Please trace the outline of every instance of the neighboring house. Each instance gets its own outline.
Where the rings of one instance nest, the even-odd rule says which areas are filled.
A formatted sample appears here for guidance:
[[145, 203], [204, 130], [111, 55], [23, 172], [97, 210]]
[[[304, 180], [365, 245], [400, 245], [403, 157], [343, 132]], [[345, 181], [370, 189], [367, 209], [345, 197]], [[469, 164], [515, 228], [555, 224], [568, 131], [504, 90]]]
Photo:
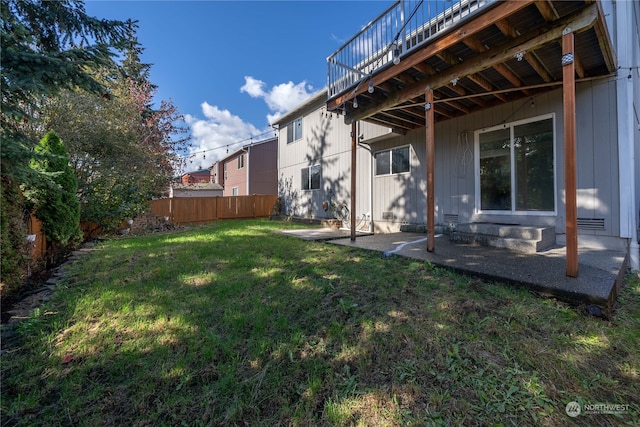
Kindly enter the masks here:
[[223, 164], [221, 161], [217, 161], [209, 168], [210, 174], [210, 178], [211, 182], [218, 184], [222, 187], [224, 187], [223, 170]]
[[182, 175], [181, 180], [181, 184], [198, 183], [206, 183], [211, 182], [210, 169], [203, 169], [198, 171], [188, 172]]
[[195, 197], [210, 197], [223, 196], [223, 189], [221, 185], [211, 182], [197, 182], [195, 183], [190, 183], [184, 184], [180, 183], [176, 183], [171, 186], [169, 192], [169, 197], [172, 198]]
[[224, 186], [224, 196], [234, 196], [258, 194], [277, 194], [277, 138], [267, 140], [248, 144], [218, 162], [214, 166], [215, 173], [223, 176], [217, 176], [218, 182]]
[[[551, 228], [556, 242], [567, 247], [567, 276], [577, 276], [577, 248], [628, 250], [631, 267], [638, 270], [638, 220], [640, 209], [640, 56], [639, 1], [543, 1], [397, 1], [328, 59], [329, 71], [326, 105], [319, 102], [319, 94], [279, 119], [279, 195], [286, 200], [289, 214], [321, 216], [320, 203], [330, 197], [349, 200], [354, 196], [357, 217], [370, 214], [375, 232], [397, 231], [405, 224], [423, 225], [428, 231], [427, 250], [434, 250], [435, 227], [488, 223]], [[355, 158], [356, 174], [352, 177], [351, 132], [355, 127], [358, 146]], [[353, 177], [357, 194], [350, 192]]]

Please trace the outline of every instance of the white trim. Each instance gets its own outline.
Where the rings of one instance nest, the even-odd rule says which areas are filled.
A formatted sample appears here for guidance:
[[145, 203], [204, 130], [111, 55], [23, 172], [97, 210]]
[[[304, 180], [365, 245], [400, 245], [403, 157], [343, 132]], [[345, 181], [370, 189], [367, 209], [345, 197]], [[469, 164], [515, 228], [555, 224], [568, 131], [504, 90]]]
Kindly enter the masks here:
[[[412, 144], [405, 144], [405, 145], [382, 149], [373, 152], [373, 163], [374, 165], [373, 176], [377, 178], [380, 177], [384, 177], [397, 176], [405, 174], [411, 174], [412, 166], [411, 167], [413, 156]], [[394, 173], [392, 172], [393, 166], [392, 151], [401, 149], [404, 148], [409, 148], [409, 171]], [[377, 174], [376, 154], [383, 152], [390, 152], [390, 162], [389, 169], [390, 173], [384, 174]]]
[[[549, 113], [531, 118], [523, 119], [486, 128], [478, 129], [474, 131], [474, 174], [475, 200], [474, 213], [477, 215], [498, 215], [521, 216], [557, 216], [558, 212], [557, 160], [557, 138], [555, 113]], [[514, 138], [514, 128], [519, 125], [552, 119], [553, 147], [553, 172], [554, 206], [553, 211], [525, 211], [516, 209], [516, 187], [514, 169], [515, 156], [513, 143], [510, 143], [510, 165], [511, 169], [510, 173], [511, 187], [511, 210], [481, 210], [480, 177], [480, 157], [479, 136], [480, 134], [503, 129], [509, 127], [509, 137], [512, 142]]]
[[[616, 82], [617, 101], [618, 153], [619, 187], [620, 209], [619, 213], [620, 225], [620, 237], [629, 239], [630, 266], [632, 270], [640, 270], [640, 256], [639, 252], [637, 215], [638, 215], [635, 184], [639, 174], [635, 169], [635, 157], [639, 154], [635, 151], [634, 124], [634, 79], [618, 78]], [[633, 2], [616, 2], [616, 41], [618, 56], [618, 65], [623, 69], [633, 66], [634, 52], [634, 41], [638, 36], [633, 31]]]
[[309, 170], [309, 175], [308, 180], [309, 187], [311, 187], [311, 168], [318, 166], [320, 169], [320, 184], [319, 188], [312, 188], [304, 189], [303, 186], [302, 178], [301, 174], [300, 177], [301, 191], [305, 192], [312, 191], [317, 191], [322, 189], [322, 165], [321, 163], [317, 163], [309, 166], [303, 167], [300, 170], [300, 174], [302, 173], [302, 170], [307, 169]]
[[[287, 144], [292, 144], [303, 139], [304, 134], [303, 130], [304, 122], [304, 116], [301, 116], [288, 123], [285, 127]], [[300, 124], [300, 136], [296, 139], [296, 125], [299, 120]], [[293, 138], [289, 142], [289, 126], [291, 126], [292, 133], [291, 137]]]

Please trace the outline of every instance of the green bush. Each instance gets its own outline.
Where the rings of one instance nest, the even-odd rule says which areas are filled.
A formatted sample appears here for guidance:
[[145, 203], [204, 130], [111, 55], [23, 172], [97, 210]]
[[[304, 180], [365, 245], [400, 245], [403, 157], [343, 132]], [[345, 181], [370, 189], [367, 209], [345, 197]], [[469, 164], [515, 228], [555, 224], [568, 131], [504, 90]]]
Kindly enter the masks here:
[[25, 238], [27, 233], [25, 224], [22, 218], [23, 210], [23, 201], [19, 189], [14, 182], [7, 178], [3, 178], [1, 183], [0, 204], [0, 246], [1, 250], [0, 263], [0, 275], [1, 279], [0, 288], [0, 294], [3, 298], [17, 290], [22, 286], [29, 261], [27, 242]]
[[25, 195], [31, 203], [36, 216], [42, 223], [43, 230], [47, 240], [64, 248], [79, 243], [82, 238], [82, 233], [79, 225], [80, 221], [80, 205], [77, 195], [77, 179], [68, 163], [68, 156], [65, 148], [60, 138], [53, 132], [48, 132], [45, 136], [36, 146], [34, 150], [34, 157], [30, 164], [31, 168], [39, 174], [38, 183], [25, 189]]

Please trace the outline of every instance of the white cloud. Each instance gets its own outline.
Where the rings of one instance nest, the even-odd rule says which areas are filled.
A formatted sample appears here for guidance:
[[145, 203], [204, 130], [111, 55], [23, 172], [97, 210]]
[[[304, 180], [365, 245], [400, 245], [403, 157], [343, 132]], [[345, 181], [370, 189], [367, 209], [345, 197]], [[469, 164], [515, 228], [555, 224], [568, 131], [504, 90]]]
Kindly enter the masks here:
[[240, 91], [248, 93], [252, 97], [256, 98], [263, 97], [266, 95], [263, 89], [265, 83], [250, 76], [245, 76], [245, 85], [241, 87]]
[[235, 151], [242, 145], [238, 142], [260, 133], [259, 129], [227, 110], [222, 110], [203, 101], [201, 107], [205, 118], [201, 119], [190, 115], [185, 115], [185, 122], [191, 127], [192, 145], [189, 154], [193, 154], [186, 166], [187, 170], [195, 170], [209, 167], [217, 160], [226, 156], [227, 145], [230, 151]]
[[248, 94], [254, 98], [261, 98], [264, 100], [271, 112], [267, 117], [270, 123], [276, 117], [285, 113], [307, 99], [312, 95], [314, 90], [312, 86], [307, 84], [304, 80], [296, 84], [290, 81], [286, 83], [282, 83], [274, 86], [269, 90], [265, 90], [266, 83], [251, 76], [245, 76], [245, 84], [241, 87], [240, 91]]
[[[187, 114], [185, 116], [185, 121], [191, 130], [192, 144], [189, 152], [190, 156], [185, 167], [187, 172], [210, 167], [215, 161], [225, 157], [227, 153], [227, 145], [230, 153], [241, 147], [243, 141], [248, 142], [250, 137], [261, 135], [268, 131], [273, 131], [269, 128], [259, 129], [252, 124], [233, 114], [228, 110], [203, 102], [201, 106], [204, 118], [200, 118]], [[241, 92], [246, 93], [253, 98], [264, 100], [270, 112], [266, 115], [269, 123], [304, 101], [313, 94], [313, 88], [304, 81], [296, 84], [289, 82], [276, 85], [269, 89], [266, 83], [250, 76], [246, 76], [244, 85], [240, 88]]]

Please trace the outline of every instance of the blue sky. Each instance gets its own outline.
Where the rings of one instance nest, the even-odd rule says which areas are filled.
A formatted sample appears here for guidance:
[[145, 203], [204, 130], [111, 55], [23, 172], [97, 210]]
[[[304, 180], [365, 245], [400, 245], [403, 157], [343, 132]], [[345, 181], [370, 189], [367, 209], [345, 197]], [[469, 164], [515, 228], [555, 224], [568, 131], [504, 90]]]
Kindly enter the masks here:
[[116, 1], [86, 0], [85, 5], [88, 14], [99, 18], [139, 20], [138, 39], [144, 50], [141, 61], [152, 64], [151, 81], [158, 86], [155, 102], [171, 99], [185, 117], [192, 136], [191, 160], [187, 168], [191, 170], [210, 166], [215, 159], [225, 157], [227, 144], [231, 151], [240, 148], [238, 142], [270, 130], [269, 121], [303, 101], [309, 96], [326, 86], [326, 58], [391, 5], [392, 1], [179, 1]]

